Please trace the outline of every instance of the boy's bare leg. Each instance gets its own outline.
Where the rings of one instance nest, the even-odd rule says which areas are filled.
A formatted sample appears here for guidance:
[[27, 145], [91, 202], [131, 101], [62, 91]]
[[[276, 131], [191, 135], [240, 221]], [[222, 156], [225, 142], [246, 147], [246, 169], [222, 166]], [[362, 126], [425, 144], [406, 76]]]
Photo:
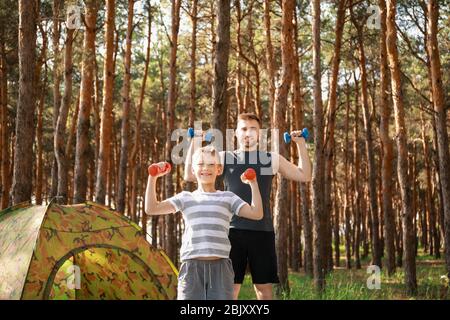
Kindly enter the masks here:
[[270, 283], [268, 284], [254, 284], [254, 287], [256, 295], [258, 300], [271, 300], [273, 299], [272, 288], [272, 284]]
[[233, 295], [233, 299], [236, 300], [238, 300], [239, 292], [240, 292], [241, 284], [234, 284], [233, 290], [234, 289]]

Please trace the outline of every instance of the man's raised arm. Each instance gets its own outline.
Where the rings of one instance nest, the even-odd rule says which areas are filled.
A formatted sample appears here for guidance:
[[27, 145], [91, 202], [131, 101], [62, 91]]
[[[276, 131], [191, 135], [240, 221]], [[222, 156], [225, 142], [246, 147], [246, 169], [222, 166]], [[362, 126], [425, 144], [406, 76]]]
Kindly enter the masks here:
[[278, 155], [279, 159], [279, 172], [285, 179], [292, 180], [302, 182], [310, 182], [312, 173], [311, 164], [306, 146], [306, 143], [303, 137], [295, 137], [293, 134], [292, 140], [296, 143], [299, 156], [299, 161], [298, 166], [296, 166], [281, 155]]
[[192, 171], [192, 157], [196, 149], [197, 150], [200, 146], [201, 148], [202, 137], [200, 137], [194, 136], [190, 141], [188, 150], [185, 162], [184, 173], [184, 180], [187, 181], [193, 182], [197, 181]]

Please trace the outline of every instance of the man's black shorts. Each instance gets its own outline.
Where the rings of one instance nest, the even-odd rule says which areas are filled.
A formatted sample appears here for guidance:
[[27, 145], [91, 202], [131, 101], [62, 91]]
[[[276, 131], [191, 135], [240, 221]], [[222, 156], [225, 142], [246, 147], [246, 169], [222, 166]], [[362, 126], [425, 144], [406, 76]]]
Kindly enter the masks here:
[[243, 282], [248, 262], [252, 278], [253, 284], [279, 283], [277, 271], [277, 260], [275, 248], [275, 236], [274, 232], [245, 230], [230, 228], [229, 235], [231, 246], [230, 258], [231, 258], [235, 275], [234, 284], [240, 284]]

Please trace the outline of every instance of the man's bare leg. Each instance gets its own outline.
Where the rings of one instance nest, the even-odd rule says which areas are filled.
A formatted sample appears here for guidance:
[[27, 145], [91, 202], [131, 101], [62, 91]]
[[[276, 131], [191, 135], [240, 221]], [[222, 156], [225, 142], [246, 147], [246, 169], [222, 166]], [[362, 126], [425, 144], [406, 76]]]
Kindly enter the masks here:
[[239, 292], [240, 292], [241, 284], [234, 284], [233, 290], [234, 289], [233, 295], [233, 299], [236, 300], [238, 300]]
[[254, 287], [256, 295], [258, 300], [271, 300], [273, 299], [272, 288], [272, 284], [270, 283], [268, 284], [254, 284]]

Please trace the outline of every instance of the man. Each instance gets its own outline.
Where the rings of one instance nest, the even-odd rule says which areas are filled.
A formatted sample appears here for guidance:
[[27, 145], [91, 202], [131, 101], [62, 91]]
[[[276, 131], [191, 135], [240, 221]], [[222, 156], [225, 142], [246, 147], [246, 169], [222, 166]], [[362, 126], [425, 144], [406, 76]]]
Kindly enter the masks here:
[[[270, 202], [272, 187], [272, 180], [275, 174], [280, 173], [285, 179], [308, 183], [311, 179], [311, 165], [308, 155], [304, 138], [300, 137], [301, 131], [295, 131], [291, 133], [292, 141], [296, 143], [299, 155], [298, 167], [277, 153], [261, 151], [258, 147], [259, 134], [261, 126], [261, 121], [255, 114], [249, 113], [239, 114], [235, 134], [238, 144], [238, 149], [234, 151], [224, 151], [219, 154], [224, 164], [223, 175], [225, 190], [233, 192], [247, 202], [251, 204], [251, 191], [249, 187], [241, 183], [240, 177], [247, 168], [252, 168], [256, 170], [258, 183], [263, 201], [264, 216], [262, 220], [254, 221], [239, 217], [233, 217], [231, 222], [229, 236], [231, 247], [230, 257], [232, 261], [235, 274], [234, 289], [234, 299], [237, 299], [246, 272], [247, 264], [249, 265], [256, 294], [258, 300], [270, 300], [273, 296], [272, 283], [278, 283], [277, 260], [275, 246], [275, 237]], [[191, 159], [195, 146], [194, 138], [191, 142], [187, 155], [184, 180], [195, 181], [191, 168]]]

